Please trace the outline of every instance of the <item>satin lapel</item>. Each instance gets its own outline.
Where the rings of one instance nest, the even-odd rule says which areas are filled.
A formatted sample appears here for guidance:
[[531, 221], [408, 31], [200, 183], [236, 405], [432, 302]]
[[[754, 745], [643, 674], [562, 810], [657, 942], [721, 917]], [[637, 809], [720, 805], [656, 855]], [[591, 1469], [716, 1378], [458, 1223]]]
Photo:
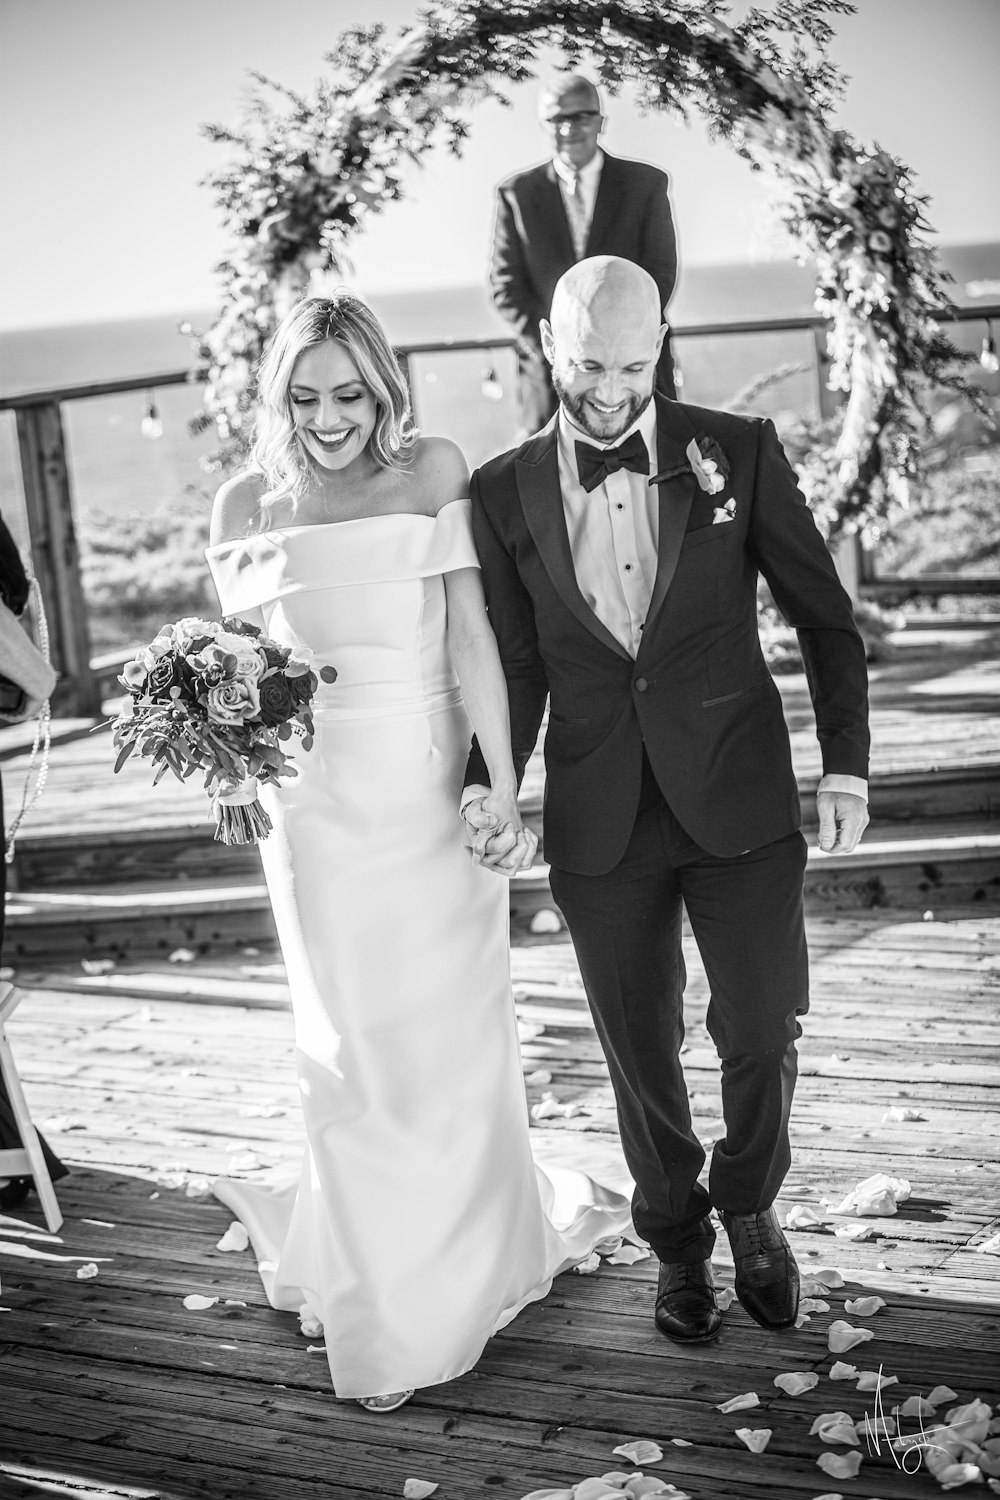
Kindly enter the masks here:
[[574, 265], [576, 258], [571, 232], [562, 195], [554, 168], [550, 161], [543, 170], [540, 180], [536, 184], [536, 209], [543, 222], [545, 237], [551, 241], [555, 259], [565, 266]]
[[[663, 603], [675, 572], [697, 486], [696, 480], [689, 466], [684, 471], [658, 485], [659, 513], [658, 565], [646, 621], [647, 627], [652, 623]], [[666, 472], [687, 464], [685, 449], [694, 432], [675, 404], [657, 396], [657, 472]]]
[[603, 644], [627, 660], [632, 659], [625, 648], [599, 619], [586, 602], [577, 583], [561, 496], [557, 442], [553, 423], [528, 444], [523, 455], [515, 463], [517, 486], [527, 525], [546, 570], [561, 599], [581, 624]]
[[590, 256], [601, 253], [597, 247], [602, 243], [602, 238], [611, 227], [616, 217], [621, 214], [622, 206], [620, 198], [618, 164], [617, 159], [605, 152], [587, 240], [586, 255]]

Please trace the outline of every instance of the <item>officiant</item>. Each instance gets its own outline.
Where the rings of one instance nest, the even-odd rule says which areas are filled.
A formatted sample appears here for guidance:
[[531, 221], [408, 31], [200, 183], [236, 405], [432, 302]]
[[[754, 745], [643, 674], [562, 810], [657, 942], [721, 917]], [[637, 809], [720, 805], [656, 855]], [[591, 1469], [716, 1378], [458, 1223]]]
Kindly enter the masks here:
[[[495, 305], [517, 335], [521, 425], [526, 435], [541, 429], [558, 406], [541, 345], [540, 320], [549, 316], [553, 290], [561, 275], [580, 258], [611, 254], [636, 263], [653, 276], [665, 315], [677, 278], [677, 248], [666, 173], [652, 165], [611, 155], [599, 145], [605, 119], [600, 93], [588, 76], [562, 72], [545, 85], [539, 100], [539, 117], [551, 151], [548, 161], [507, 178], [498, 188], [489, 280]], [[677, 398], [669, 334], [664, 341], [657, 368], [657, 390], [671, 399]]]

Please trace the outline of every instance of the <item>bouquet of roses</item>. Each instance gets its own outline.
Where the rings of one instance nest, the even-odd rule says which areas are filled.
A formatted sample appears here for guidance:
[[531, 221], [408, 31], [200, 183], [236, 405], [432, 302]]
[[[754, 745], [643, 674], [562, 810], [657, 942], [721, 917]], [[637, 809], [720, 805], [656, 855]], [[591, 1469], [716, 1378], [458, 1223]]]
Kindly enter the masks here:
[[119, 751], [114, 770], [119, 771], [133, 752], [149, 758], [155, 767], [154, 786], [169, 769], [182, 781], [201, 770], [216, 816], [216, 839], [229, 844], [255, 843], [266, 837], [273, 825], [257, 799], [257, 784], [298, 774], [282, 746], [296, 736], [307, 752], [312, 746], [314, 729], [310, 706], [320, 679], [333, 683], [338, 673], [330, 665], [319, 668], [318, 678], [307, 653], [281, 645], [265, 636], [259, 628], [234, 617], [215, 622], [189, 617], [162, 628], [154, 640], [127, 663], [119, 680], [130, 696], [113, 723], [114, 743]]

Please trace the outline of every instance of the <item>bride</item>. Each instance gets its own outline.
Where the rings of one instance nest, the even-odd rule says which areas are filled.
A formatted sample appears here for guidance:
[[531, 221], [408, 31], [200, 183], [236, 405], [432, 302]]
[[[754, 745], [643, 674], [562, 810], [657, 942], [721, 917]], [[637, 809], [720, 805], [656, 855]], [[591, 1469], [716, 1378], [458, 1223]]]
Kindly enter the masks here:
[[503, 675], [485, 608], [471, 531], [467, 465], [453, 442], [414, 433], [403, 376], [379, 322], [360, 299], [341, 291], [298, 304], [279, 326], [260, 365], [258, 422], [249, 470], [224, 483], [215, 501], [208, 557], [223, 607], [338, 668], [338, 679], [314, 699], [315, 745], [297, 758], [298, 777], [261, 791], [275, 829], [260, 848], [293, 1003], [296, 1055], [307, 1140], [298, 1181], [264, 1186], [220, 1179], [215, 1195], [242, 1219], [250, 1233], [270, 1302], [323, 1323], [334, 1391], [376, 1411], [393, 1410], [420, 1388], [453, 1379], [475, 1366], [490, 1335], [548, 1290], [553, 1277], [629, 1226], [628, 1201], [578, 1173], [543, 1173], [532, 1158], [509, 974], [507, 885], [472, 860], [457, 811], [472, 730], [483, 749], [494, 787], [484, 807], [517, 841], [496, 866], [510, 876], [530, 865], [537, 842], [518, 814]]

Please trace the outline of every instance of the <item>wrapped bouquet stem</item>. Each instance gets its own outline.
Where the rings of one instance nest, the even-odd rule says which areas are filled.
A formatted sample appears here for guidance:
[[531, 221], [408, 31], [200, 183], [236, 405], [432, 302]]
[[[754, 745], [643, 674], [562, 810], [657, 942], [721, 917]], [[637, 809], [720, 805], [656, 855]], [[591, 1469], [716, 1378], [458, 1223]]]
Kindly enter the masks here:
[[212, 808], [216, 823], [215, 840], [228, 844], [256, 844], [268, 836], [272, 828], [271, 820], [259, 801], [257, 779], [253, 778], [240, 783], [225, 783], [212, 795]]
[[313, 744], [312, 701], [321, 680], [332, 684], [337, 675], [333, 666], [312, 669], [310, 653], [279, 644], [237, 617], [217, 622], [186, 618], [162, 628], [156, 638], [126, 665], [120, 680], [130, 696], [113, 723], [118, 772], [133, 753], [151, 760], [154, 785], [170, 770], [181, 781], [201, 771], [216, 821], [216, 839], [227, 844], [253, 844], [265, 839], [273, 826], [258, 799], [258, 786], [298, 774], [284, 747], [296, 738], [306, 752]]

